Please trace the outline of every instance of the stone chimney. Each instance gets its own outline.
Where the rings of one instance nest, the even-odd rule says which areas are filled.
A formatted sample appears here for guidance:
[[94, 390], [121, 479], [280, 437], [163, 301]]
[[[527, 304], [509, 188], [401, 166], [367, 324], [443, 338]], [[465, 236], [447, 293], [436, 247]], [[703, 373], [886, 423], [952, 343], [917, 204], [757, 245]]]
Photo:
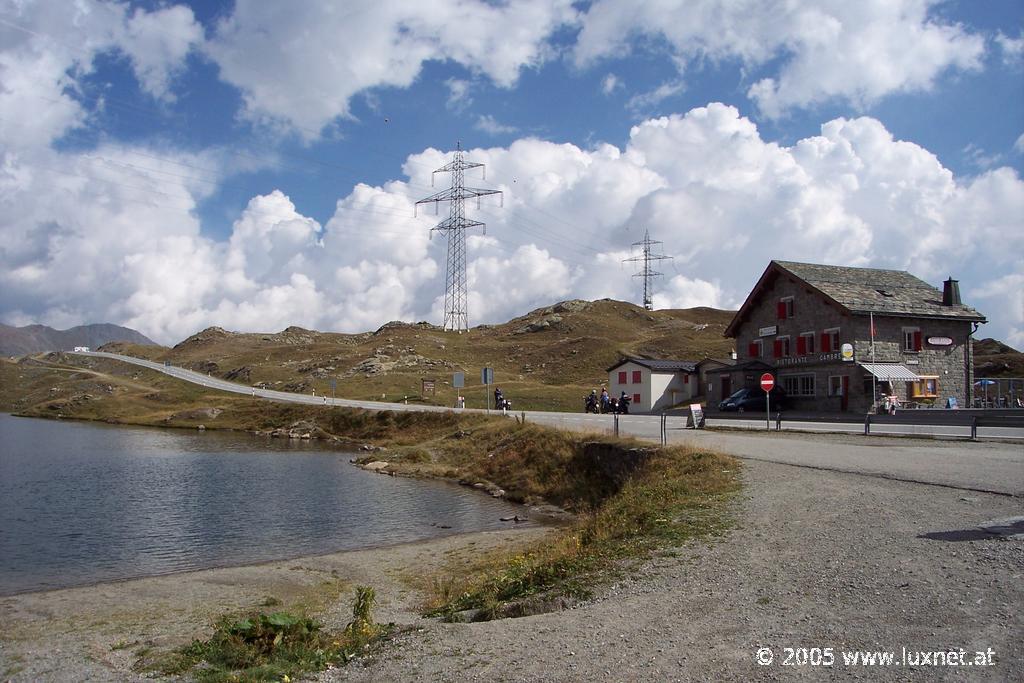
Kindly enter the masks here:
[[951, 278], [951, 277], [944, 282], [943, 295], [943, 305], [947, 306], [960, 305], [962, 304], [959, 289], [958, 281]]

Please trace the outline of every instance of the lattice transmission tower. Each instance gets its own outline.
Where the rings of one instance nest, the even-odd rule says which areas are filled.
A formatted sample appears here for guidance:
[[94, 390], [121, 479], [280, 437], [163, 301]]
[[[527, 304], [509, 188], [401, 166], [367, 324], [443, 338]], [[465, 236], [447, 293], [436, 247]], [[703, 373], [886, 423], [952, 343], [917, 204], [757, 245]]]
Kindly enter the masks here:
[[672, 259], [673, 257], [653, 252], [652, 246], [664, 244], [660, 241], [650, 240], [649, 231], [645, 230], [644, 240], [632, 243], [631, 247], [641, 247], [641, 254], [630, 258], [624, 259], [623, 262], [643, 262], [642, 269], [633, 276], [643, 278], [643, 304], [645, 309], [653, 311], [653, 291], [652, 280], [664, 274], [651, 269], [651, 262], [666, 259]]
[[466, 260], [466, 229], [480, 226], [486, 235], [485, 223], [465, 218], [465, 198], [475, 198], [479, 199], [484, 196], [498, 194], [503, 196], [500, 190], [466, 187], [464, 173], [467, 169], [484, 168], [483, 164], [464, 160], [461, 143], [458, 143], [453, 161], [432, 172], [432, 184], [436, 173], [451, 173], [451, 187], [415, 203], [417, 208], [420, 204], [434, 203], [436, 211], [440, 202], [449, 201], [449, 216], [431, 229], [431, 236], [435, 230], [446, 234], [448, 241], [446, 275], [446, 282], [443, 329], [461, 332], [468, 330], [468, 292]]

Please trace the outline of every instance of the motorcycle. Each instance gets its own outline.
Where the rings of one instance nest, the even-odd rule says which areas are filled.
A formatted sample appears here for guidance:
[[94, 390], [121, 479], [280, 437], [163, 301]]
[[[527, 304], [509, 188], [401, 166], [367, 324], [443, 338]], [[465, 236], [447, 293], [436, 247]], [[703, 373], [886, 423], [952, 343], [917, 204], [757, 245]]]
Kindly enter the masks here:
[[598, 398], [592, 394], [585, 396], [584, 401], [585, 404], [584, 413], [592, 413], [596, 414], [600, 412], [600, 408]]

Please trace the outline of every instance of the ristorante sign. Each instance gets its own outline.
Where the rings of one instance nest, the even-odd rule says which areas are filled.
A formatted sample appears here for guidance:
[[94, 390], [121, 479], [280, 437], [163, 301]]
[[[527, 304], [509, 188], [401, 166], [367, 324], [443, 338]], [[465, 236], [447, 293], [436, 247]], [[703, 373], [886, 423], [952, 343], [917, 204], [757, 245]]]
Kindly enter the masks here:
[[786, 357], [774, 359], [774, 364], [781, 367], [805, 364], [834, 362], [843, 360], [841, 352], [837, 351], [835, 352]]

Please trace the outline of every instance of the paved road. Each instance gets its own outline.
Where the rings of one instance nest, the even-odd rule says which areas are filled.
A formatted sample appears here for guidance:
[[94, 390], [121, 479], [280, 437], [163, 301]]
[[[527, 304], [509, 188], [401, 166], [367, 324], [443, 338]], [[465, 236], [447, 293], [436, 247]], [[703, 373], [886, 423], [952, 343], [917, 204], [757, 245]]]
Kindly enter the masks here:
[[[931, 439], [897, 439], [862, 435], [863, 427], [858, 425], [787, 422], [787, 427], [822, 432], [840, 432], [849, 428], [848, 434], [711, 431], [686, 430], [684, 417], [668, 417], [668, 441], [724, 451], [740, 457], [873, 476], [1024, 497], [1024, 447], [1019, 443], [994, 441], [974, 442]], [[324, 405], [324, 397], [254, 388], [177, 367], [131, 357], [101, 352], [91, 352], [83, 355], [108, 358], [147, 367], [181, 379], [217, 389], [271, 400]], [[612, 432], [613, 415], [526, 411], [527, 420], [577, 431]], [[631, 415], [619, 417], [620, 434], [656, 441], [660, 439], [660, 416]], [[967, 436], [966, 427], [927, 425], [877, 425], [872, 434], [917, 434], [927, 436]], [[448, 411], [444, 407], [326, 398], [328, 405], [385, 410]], [[764, 428], [764, 421], [728, 419], [717, 424], [711, 419], [708, 426]], [[994, 433], [994, 429], [979, 431], [980, 436], [1024, 439], [1024, 429], [1010, 428]], [[466, 412], [485, 412], [468, 408]]]

